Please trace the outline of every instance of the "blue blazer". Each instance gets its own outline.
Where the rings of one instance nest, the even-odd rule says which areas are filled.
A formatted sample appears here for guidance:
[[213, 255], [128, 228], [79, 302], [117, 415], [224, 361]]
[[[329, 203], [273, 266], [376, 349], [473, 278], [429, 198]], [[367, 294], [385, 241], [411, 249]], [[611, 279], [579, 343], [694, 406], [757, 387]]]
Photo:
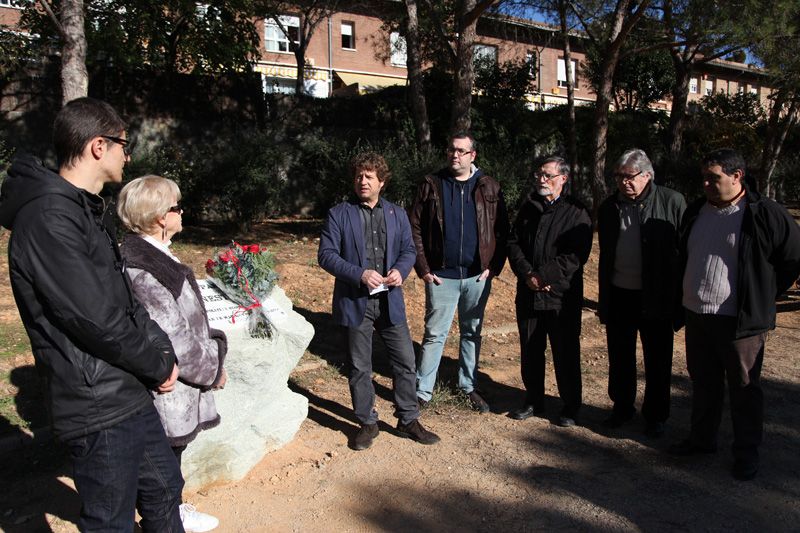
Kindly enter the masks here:
[[[366, 268], [366, 250], [358, 202], [353, 201], [341, 203], [330, 209], [320, 240], [318, 255], [318, 264], [335, 278], [332, 308], [333, 319], [338, 324], [350, 327], [359, 326], [364, 319], [369, 291], [360, 278]], [[405, 281], [416, 260], [416, 249], [412, 239], [409, 219], [404, 209], [382, 198], [380, 200], [384, 214], [386, 229], [386, 251], [385, 262], [388, 270], [397, 269]], [[402, 286], [388, 288], [389, 322], [395, 324], [406, 322], [405, 307]]]

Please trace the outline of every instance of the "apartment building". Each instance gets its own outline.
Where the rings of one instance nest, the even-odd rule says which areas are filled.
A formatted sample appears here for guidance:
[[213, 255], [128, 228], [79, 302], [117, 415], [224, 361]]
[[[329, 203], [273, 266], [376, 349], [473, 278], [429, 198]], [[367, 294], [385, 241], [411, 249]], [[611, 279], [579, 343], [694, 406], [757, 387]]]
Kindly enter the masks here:
[[26, 2], [23, 0], [0, 0], [0, 27], [16, 28], [19, 22], [22, 8]]
[[[405, 40], [399, 32], [389, 29], [374, 4], [368, 7], [352, 7], [333, 14], [319, 25], [310, 40], [306, 55], [305, 86], [308, 93], [318, 97], [341, 96], [369, 93], [393, 85], [405, 85], [407, 78]], [[475, 56], [501, 62], [525, 59], [532, 60], [536, 70], [533, 88], [526, 98], [531, 108], [544, 109], [566, 103], [566, 66], [557, 29], [547, 24], [511, 17], [487, 16], [478, 20]], [[281, 16], [281, 22], [287, 32], [283, 32], [272, 19], [259, 19], [257, 26], [261, 39], [260, 54], [254, 69], [261, 74], [264, 91], [268, 93], [294, 93], [297, 70], [293, 47], [298, 40], [301, 20], [298, 13], [287, 12]], [[771, 90], [765, 86], [766, 77], [759, 69], [740, 63], [724, 60], [715, 60], [699, 68], [691, 79], [689, 101], [694, 102], [709, 94], [720, 92], [727, 94], [746, 92], [757, 94], [765, 106]], [[590, 103], [596, 98], [580, 70], [585, 58], [582, 37], [577, 32], [572, 43], [572, 70], [575, 88], [575, 98], [578, 105]], [[28, 0], [0, 0], [0, 26], [16, 28], [22, 7]], [[670, 110], [669, 99], [654, 103], [655, 108]], [[393, 2], [383, 4], [390, 10], [398, 7]]]

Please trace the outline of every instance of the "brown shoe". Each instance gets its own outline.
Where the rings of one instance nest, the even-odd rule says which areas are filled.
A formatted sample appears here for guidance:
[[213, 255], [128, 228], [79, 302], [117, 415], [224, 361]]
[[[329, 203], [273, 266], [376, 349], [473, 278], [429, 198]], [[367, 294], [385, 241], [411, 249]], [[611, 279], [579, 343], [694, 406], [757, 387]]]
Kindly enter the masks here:
[[363, 424], [358, 432], [355, 436], [352, 445], [352, 449], [357, 450], [364, 450], [368, 448], [372, 445], [374, 438], [378, 436], [379, 431], [377, 423], [375, 424]]
[[417, 419], [405, 425], [398, 421], [397, 429], [400, 435], [425, 445], [431, 445], [437, 443], [442, 439], [432, 432], [425, 429]]

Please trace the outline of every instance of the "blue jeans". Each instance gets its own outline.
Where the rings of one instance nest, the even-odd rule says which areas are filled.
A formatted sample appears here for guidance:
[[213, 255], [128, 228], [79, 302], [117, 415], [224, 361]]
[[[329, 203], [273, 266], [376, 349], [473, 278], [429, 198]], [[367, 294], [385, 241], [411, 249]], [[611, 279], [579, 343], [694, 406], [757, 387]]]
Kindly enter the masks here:
[[417, 397], [428, 402], [431, 398], [445, 342], [454, 318], [455, 311], [458, 309], [460, 336], [458, 386], [467, 395], [475, 389], [481, 342], [481, 332], [484, 312], [491, 287], [491, 280], [478, 281], [479, 275], [470, 278], [458, 279], [440, 278], [443, 284], [426, 283], [426, 302], [425, 329], [420, 360], [417, 370]]
[[184, 482], [175, 456], [168, 443], [164, 430], [154, 406], [149, 405], [121, 422], [96, 432], [66, 441], [73, 464], [75, 485], [82, 502], [79, 524], [80, 531], [133, 532], [135, 516], [134, 510], [138, 509], [142, 519], [140, 523], [143, 532], [180, 533], [184, 531], [178, 509]]

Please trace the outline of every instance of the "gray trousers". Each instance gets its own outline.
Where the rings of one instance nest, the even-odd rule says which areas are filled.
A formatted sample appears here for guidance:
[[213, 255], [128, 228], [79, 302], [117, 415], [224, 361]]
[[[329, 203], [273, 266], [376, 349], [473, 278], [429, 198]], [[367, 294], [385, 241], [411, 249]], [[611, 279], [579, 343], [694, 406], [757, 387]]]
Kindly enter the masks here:
[[372, 341], [373, 331], [377, 330], [384, 343], [392, 370], [395, 406], [395, 415], [403, 424], [407, 424], [419, 417], [416, 390], [416, 380], [415, 357], [411, 338], [407, 323], [391, 324], [388, 319], [388, 301], [385, 293], [368, 299], [364, 320], [359, 326], [347, 328], [348, 334], [349, 384], [355, 415], [361, 424], [375, 424], [378, 420], [378, 414], [374, 407], [375, 401], [375, 392], [372, 376]]

